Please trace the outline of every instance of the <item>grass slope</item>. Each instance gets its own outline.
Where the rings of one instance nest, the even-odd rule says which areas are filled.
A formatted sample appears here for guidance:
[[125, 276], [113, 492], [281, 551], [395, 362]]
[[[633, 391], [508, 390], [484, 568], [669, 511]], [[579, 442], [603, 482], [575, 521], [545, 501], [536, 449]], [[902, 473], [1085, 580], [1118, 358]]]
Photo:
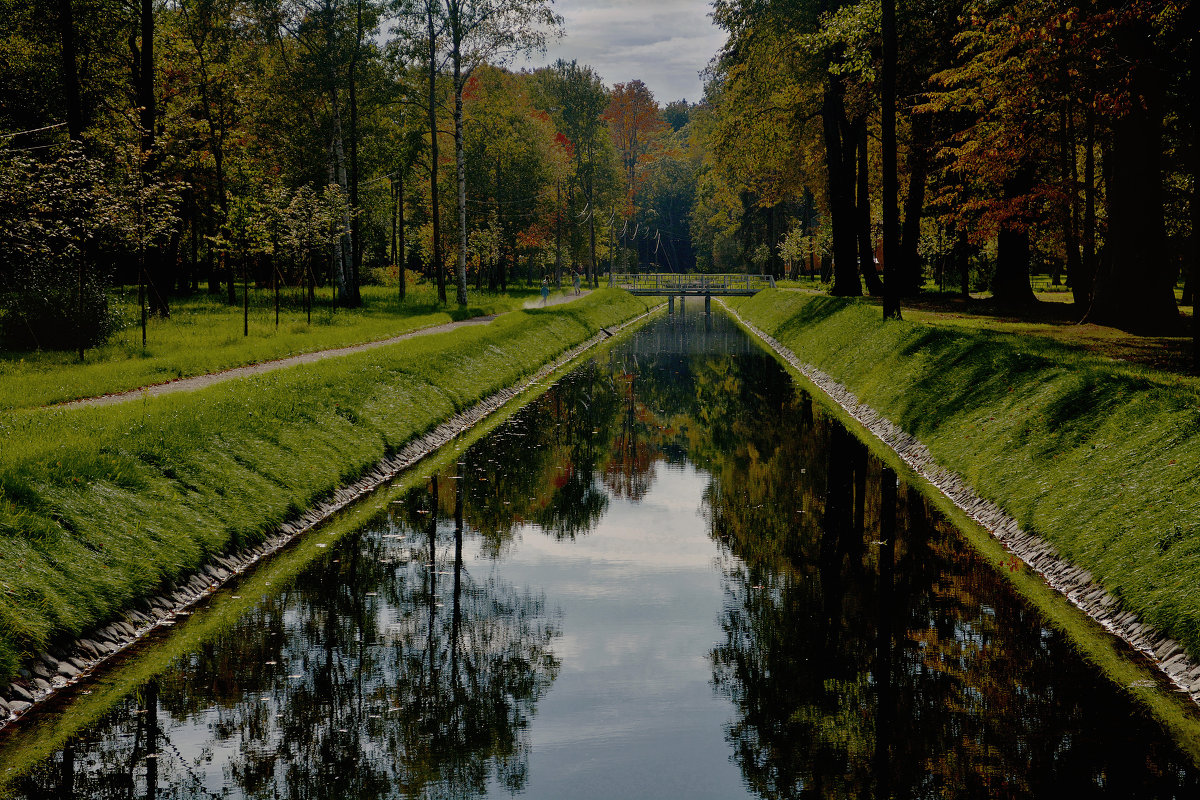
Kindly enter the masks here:
[[878, 309], [866, 304], [804, 294], [773, 291], [728, 304], [809, 363], [838, 379], [859, 397], [925, 443], [940, 464], [963, 475], [978, 492], [1001, 505], [1025, 527], [1053, 543], [1064, 557], [1084, 568], [1140, 618], [1179, 640], [1193, 657], [1200, 656], [1200, 381], [1125, 365], [1046, 339], [953, 326], [881, 321]]
[[171, 319], [150, 319], [147, 348], [142, 350], [135, 291], [116, 297], [118, 310], [128, 324], [105, 346], [87, 351], [82, 364], [73, 352], [34, 351], [28, 352], [0, 351], [0, 409], [34, 407], [126, 390], [288, 356], [389, 338], [412, 330], [466, 318], [515, 310], [539, 297], [534, 290], [507, 293], [473, 292], [469, 307], [439, 305], [433, 285], [424, 283], [411, 286], [404, 304], [398, 301], [395, 287], [362, 287], [364, 306], [358, 309], [334, 309], [328, 296], [319, 298], [309, 325], [296, 296], [281, 311], [280, 326], [276, 329], [272, 293], [268, 290], [251, 290], [248, 336], [243, 336], [243, 312], [241, 301], [231, 307], [218, 296], [200, 295], [173, 301]]
[[346, 357], [216, 385], [208, 389], [104, 408], [19, 410], [0, 414], [0, 543], [7, 557], [0, 561], [0, 676], [10, 676], [21, 658], [53, 640], [82, 633], [178, 575], [194, 570], [210, 555], [259, 541], [266, 531], [455, 412], [512, 383], [604, 326], [628, 319], [650, 307], [646, 301], [606, 289], [566, 306], [508, 313], [485, 327], [472, 327]]

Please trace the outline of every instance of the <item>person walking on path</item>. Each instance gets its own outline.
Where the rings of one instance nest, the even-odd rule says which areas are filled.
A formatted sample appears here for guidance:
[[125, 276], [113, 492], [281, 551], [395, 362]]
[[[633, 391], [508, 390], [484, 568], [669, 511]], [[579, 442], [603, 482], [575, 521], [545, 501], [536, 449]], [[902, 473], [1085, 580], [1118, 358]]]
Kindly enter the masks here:
[[544, 277], [541, 286], [541, 294], [544, 307], [546, 305], [549, 293], [548, 281], [546, 277]]
[[581, 284], [579, 271], [575, 270], [577, 271], [573, 271], [573, 281], [574, 293], [577, 297], [580, 293], [580, 288]]

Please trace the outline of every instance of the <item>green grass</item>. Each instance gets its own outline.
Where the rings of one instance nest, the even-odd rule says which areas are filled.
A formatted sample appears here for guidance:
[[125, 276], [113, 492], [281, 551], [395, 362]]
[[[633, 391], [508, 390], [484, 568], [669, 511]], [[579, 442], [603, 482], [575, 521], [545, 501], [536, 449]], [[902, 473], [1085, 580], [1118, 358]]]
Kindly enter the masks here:
[[368, 286], [362, 289], [364, 304], [360, 309], [334, 309], [328, 291], [321, 290], [309, 325], [295, 289], [284, 294], [278, 330], [275, 326], [273, 295], [269, 290], [251, 290], [248, 337], [243, 335], [243, 311], [240, 298], [236, 306], [227, 305], [221, 297], [204, 294], [173, 301], [170, 320], [150, 319], [146, 347], [143, 351], [135, 289], [124, 289], [115, 296], [116, 307], [125, 325], [106, 346], [86, 351], [84, 363], [80, 363], [76, 354], [50, 351], [18, 352], [0, 350], [0, 410], [39, 406], [110, 393], [294, 355], [388, 338], [411, 330], [470, 317], [519, 309], [540, 297], [536, 289], [514, 290], [506, 294], [471, 291], [468, 307], [438, 304], [434, 285], [425, 283], [410, 286], [405, 303], [399, 303], [396, 288]]
[[1048, 339], [968, 327], [881, 321], [878, 309], [865, 303], [794, 293], [768, 292], [729, 304], [804, 360], [836, 378], [862, 399], [925, 443], [939, 463], [963, 475], [980, 494], [998, 503], [1024, 527], [1051, 541], [1065, 558], [1090, 570], [1098, 581], [1144, 621], [1178, 639], [1193, 657], [1200, 657], [1200, 381], [1125, 364]]
[[21, 658], [50, 642], [82, 633], [218, 553], [261, 540], [267, 531], [455, 412], [510, 384], [598, 330], [643, 312], [649, 303], [622, 292], [604, 289], [569, 305], [508, 313], [485, 327], [472, 327], [310, 365], [222, 383], [204, 390], [101, 408], [15, 410], [0, 414], [0, 547], [0, 676], [11, 676]]

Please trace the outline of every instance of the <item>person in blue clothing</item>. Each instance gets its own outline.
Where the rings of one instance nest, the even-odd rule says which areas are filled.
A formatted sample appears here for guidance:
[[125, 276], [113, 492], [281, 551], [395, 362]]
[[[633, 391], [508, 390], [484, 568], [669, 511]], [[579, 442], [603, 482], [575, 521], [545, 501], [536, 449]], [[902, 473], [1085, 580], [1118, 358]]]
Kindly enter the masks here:
[[544, 307], [546, 305], [549, 293], [548, 279], [544, 277], [542, 282], [541, 289], [541, 294]]
[[573, 280], [574, 294], [579, 296], [580, 292], [581, 282], [579, 273], [577, 270], [573, 272]]

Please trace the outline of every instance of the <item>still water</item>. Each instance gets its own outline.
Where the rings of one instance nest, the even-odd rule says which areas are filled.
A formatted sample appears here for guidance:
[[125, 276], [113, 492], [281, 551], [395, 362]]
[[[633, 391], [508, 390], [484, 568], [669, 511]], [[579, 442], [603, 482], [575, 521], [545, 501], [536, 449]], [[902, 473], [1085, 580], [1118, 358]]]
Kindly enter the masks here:
[[768, 798], [1197, 797], [1200, 779], [1192, 763], [1122, 695], [1090, 669], [914, 491], [899, 487], [900, 517], [893, 542], [879, 540], [881, 466], [867, 450], [794, 386], [782, 369], [723, 318], [694, 314], [660, 320], [566, 377], [488, 436], [459, 452], [452, 466], [390, 503], [371, 522], [329, 545], [292, 578], [269, 588], [251, 610], [142, 682], [51, 756], [7, 781], [13, 797], [456, 798]]

